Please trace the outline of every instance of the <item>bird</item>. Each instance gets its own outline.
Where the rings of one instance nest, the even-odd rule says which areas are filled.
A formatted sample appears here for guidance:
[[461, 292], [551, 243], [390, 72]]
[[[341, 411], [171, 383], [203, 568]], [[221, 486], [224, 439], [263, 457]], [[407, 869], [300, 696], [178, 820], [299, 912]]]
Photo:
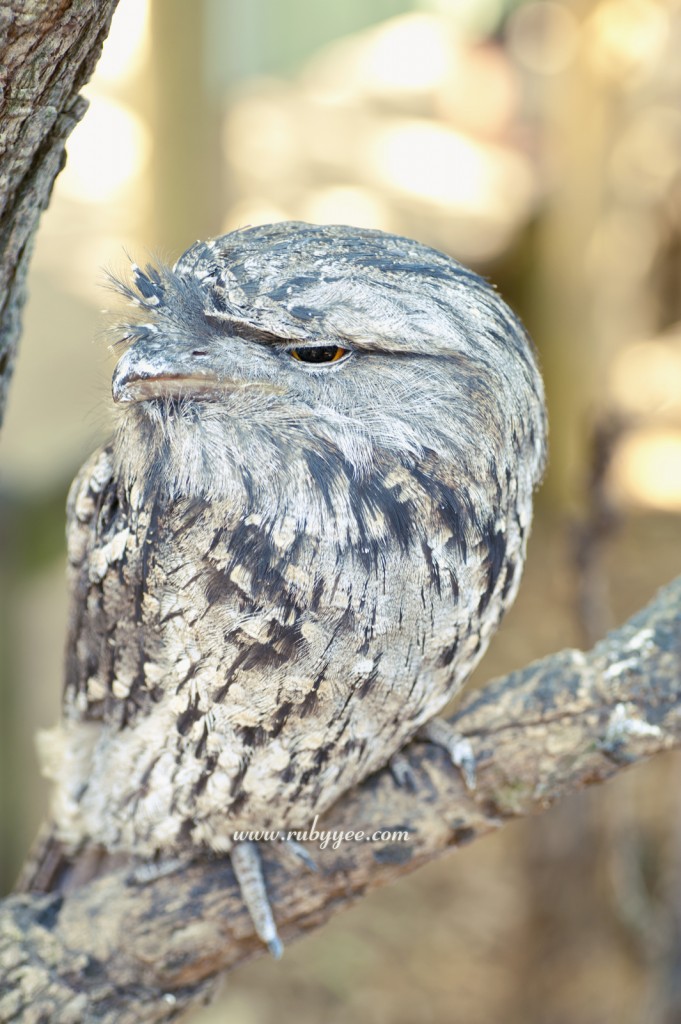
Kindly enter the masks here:
[[116, 417], [112, 439], [87, 460], [71, 487], [66, 510], [70, 606], [62, 719], [40, 737], [44, 772], [54, 783], [50, 826], [62, 849], [72, 853], [90, 845], [151, 863], [190, 850], [230, 856], [258, 934], [278, 956], [281, 947], [253, 844], [234, 841], [237, 830], [303, 828], [420, 734], [443, 737], [438, 713], [464, 685], [516, 595], [525, 558], [533, 497], [545, 465], [547, 425], [543, 387], [533, 344], [518, 318], [484, 279], [449, 256], [419, 242], [373, 229], [292, 221], [241, 229], [191, 246], [172, 267], [132, 264], [130, 278], [113, 284], [130, 305], [116, 334], [119, 355], [111, 384]]

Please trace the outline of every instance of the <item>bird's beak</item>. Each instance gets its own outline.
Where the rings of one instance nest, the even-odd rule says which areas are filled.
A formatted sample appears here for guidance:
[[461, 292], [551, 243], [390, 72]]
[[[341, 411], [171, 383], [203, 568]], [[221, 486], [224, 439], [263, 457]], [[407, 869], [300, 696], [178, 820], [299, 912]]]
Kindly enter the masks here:
[[140, 340], [125, 351], [117, 363], [112, 384], [113, 399], [120, 404], [133, 401], [143, 401], [148, 398], [169, 397], [179, 397], [184, 394], [193, 395], [214, 389], [218, 384], [217, 375], [207, 367], [202, 366], [202, 353], [175, 350], [171, 345], [162, 350], [157, 343], [148, 344]]
[[264, 381], [245, 381], [239, 371], [237, 360], [222, 373], [216, 373], [205, 358], [210, 353], [193, 351], [189, 348], [178, 350], [171, 345], [166, 345], [163, 349], [155, 343], [136, 342], [121, 356], [115, 368], [112, 381], [112, 393], [115, 404], [125, 404], [165, 397], [169, 398], [223, 396], [227, 393], [253, 387], [269, 392], [282, 392], [281, 388]]

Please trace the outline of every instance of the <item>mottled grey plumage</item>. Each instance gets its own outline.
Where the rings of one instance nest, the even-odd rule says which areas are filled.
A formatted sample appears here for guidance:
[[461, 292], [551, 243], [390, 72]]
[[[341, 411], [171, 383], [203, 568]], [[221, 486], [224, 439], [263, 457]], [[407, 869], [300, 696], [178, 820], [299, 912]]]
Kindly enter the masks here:
[[[63, 722], [45, 741], [48, 770], [57, 782], [53, 814], [62, 840], [71, 846], [90, 841], [145, 856], [200, 845], [226, 852], [235, 829], [305, 827], [343, 792], [385, 763], [459, 689], [479, 659], [518, 587], [531, 515], [531, 498], [546, 456], [543, 391], [530, 342], [518, 321], [486, 282], [444, 255], [411, 240], [368, 230], [289, 223], [243, 230], [188, 249], [173, 269], [133, 268], [133, 286], [122, 290], [139, 306], [112, 384], [121, 415], [113, 442], [86, 462], [70, 493], [68, 536], [72, 598]], [[312, 364], [291, 357], [308, 346], [341, 347], [352, 354], [335, 362]]]

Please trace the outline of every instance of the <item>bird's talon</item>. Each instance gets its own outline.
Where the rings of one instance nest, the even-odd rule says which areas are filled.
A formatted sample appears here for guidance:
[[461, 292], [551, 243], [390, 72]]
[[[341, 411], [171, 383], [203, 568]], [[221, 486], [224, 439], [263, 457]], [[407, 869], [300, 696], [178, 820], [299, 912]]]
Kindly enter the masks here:
[[135, 885], [145, 885], [160, 878], [165, 877], [180, 870], [184, 863], [182, 859], [177, 857], [163, 859], [159, 861], [147, 861], [136, 864], [132, 869], [128, 877], [129, 882]]
[[300, 861], [306, 866], [308, 870], [319, 873], [319, 867], [303, 845], [292, 839], [286, 839], [284, 845], [284, 850]]
[[406, 757], [400, 752], [393, 755], [389, 762], [389, 767], [394, 780], [398, 787], [413, 791], [417, 789], [416, 777], [411, 765]]
[[467, 789], [472, 790], [476, 788], [477, 781], [476, 772], [476, 759], [470, 741], [462, 737], [454, 746], [450, 753], [452, 762], [460, 771]]
[[445, 719], [435, 718], [425, 724], [419, 731], [418, 738], [439, 746], [446, 750], [453, 764], [460, 772], [467, 789], [472, 790], [476, 788], [476, 761], [472, 746], [469, 740], [458, 732]]

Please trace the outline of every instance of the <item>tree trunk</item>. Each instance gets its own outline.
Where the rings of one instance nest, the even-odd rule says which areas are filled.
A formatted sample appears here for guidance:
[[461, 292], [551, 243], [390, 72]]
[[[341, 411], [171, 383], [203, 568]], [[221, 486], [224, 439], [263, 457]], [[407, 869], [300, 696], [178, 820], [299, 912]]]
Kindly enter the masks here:
[[26, 279], [33, 242], [41, 212], [47, 207], [54, 180], [65, 163], [65, 142], [86, 109], [87, 102], [77, 94], [92, 74], [118, 0], [60, 0], [15, 0], [0, 6], [0, 296], [0, 426], [3, 419], [21, 328], [21, 313], [26, 293]]

